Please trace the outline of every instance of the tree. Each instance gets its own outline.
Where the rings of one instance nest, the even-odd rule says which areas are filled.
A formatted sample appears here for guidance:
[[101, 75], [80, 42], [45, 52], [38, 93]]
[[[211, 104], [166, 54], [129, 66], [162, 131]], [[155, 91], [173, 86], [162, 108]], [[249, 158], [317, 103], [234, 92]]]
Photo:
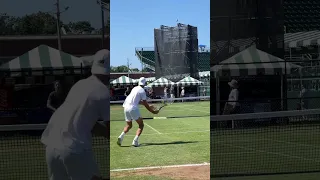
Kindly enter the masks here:
[[134, 68], [129, 70], [132, 72], [139, 72], [141, 71], [137, 68]]
[[140, 72], [138, 68], [134, 68], [130, 69], [126, 66], [124, 65], [120, 66], [111, 66], [110, 68], [112, 73], [122, 73], [126, 72], [124, 73], [131, 72]]
[[150, 71], [146, 68], [144, 68], [143, 67], [142, 72], [148, 72]]
[[5, 13], [4, 14], [0, 14], [0, 35], [8, 35], [13, 34], [11, 35], [17, 34], [17, 26], [20, 19], [12, 16], [10, 16]]
[[56, 18], [50, 14], [45, 12], [42, 12], [38, 11], [40, 12], [24, 16], [17, 21], [16, 22], [16, 31], [21, 35], [52, 35], [57, 33]]
[[[0, 35], [53, 35], [57, 34], [57, 26], [56, 17], [49, 13], [39, 11], [39, 12], [23, 16], [24, 17], [17, 17], [11, 16], [5, 13], [0, 14]], [[72, 32], [75, 34], [82, 34], [86, 33], [89, 34], [93, 33], [97, 34], [101, 33], [101, 28], [96, 29], [92, 27], [90, 22], [86, 21], [80, 21], [76, 22], [71, 22], [67, 24], [60, 22], [61, 26], [65, 28], [67, 32]], [[106, 27], [106, 31], [109, 32], [109, 23]]]
[[69, 24], [67, 26], [70, 31], [76, 34], [90, 34], [96, 29], [92, 27], [90, 22], [86, 21], [79, 21], [77, 22], [69, 22]]

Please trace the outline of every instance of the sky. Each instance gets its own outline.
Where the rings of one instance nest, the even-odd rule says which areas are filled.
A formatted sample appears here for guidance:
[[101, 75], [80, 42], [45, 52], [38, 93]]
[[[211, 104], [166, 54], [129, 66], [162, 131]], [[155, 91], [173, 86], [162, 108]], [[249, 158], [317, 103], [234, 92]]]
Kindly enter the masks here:
[[110, 50], [111, 66], [127, 65], [127, 59], [129, 59], [130, 64], [130, 68], [137, 68], [141, 69], [141, 63], [135, 55], [135, 48], [139, 47], [152, 48], [154, 45], [154, 28], [160, 28], [161, 25], [170, 26], [176, 26], [178, 21], [179, 23], [192, 25], [198, 27], [198, 44], [210, 46], [210, 0], [127, 0], [111, 0], [110, 7]]
[[[111, 0], [110, 7], [110, 27], [111, 35], [110, 40], [111, 66], [127, 65], [127, 59], [129, 59], [132, 68], [137, 68], [141, 69], [141, 63], [135, 55], [135, 47], [141, 47], [152, 48], [154, 45], [154, 28], [160, 28], [160, 25], [172, 26], [176, 26], [177, 22], [185, 24], [189, 24], [198, 28], [198, 40], [199, 44], [210, 46], [210, 0], [147, 0]], [[66, 23], [72, 21], [89, 20], [94, 28], [101, 28], [101, 14], [99, 5], [96, 2], [96, 0], [60, 0], [61, 5], [60, 8], [63, 9], [69, 5], [70, 9], [61, 14], [61, 20]], [[15, 16], [21, 16], [41, 11], [54, 13], [56, 0], [0, 0], [0, 13], [6, 13]]]

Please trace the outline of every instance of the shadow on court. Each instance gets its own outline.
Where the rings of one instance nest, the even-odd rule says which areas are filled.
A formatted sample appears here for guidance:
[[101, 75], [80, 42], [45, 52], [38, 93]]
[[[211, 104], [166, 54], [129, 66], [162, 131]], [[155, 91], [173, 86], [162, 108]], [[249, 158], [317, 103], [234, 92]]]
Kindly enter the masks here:
[[[173, 141], [175, 142], [160, 143], [141, 143], [139, 147], [144, 146], [156, 146], [169, 145], [173, 145], [184, 144], [197, 143], [200, 141]], [[131, 145], [123, 146], [123, 145], [120, 147], [134, 147]]]
[[198, 143], [198, 141], [173, 141], [175, 142], [160, 143], [143, 143], [139, 146], [155, 146], [168, 145], [172, 145], [183, 144]]

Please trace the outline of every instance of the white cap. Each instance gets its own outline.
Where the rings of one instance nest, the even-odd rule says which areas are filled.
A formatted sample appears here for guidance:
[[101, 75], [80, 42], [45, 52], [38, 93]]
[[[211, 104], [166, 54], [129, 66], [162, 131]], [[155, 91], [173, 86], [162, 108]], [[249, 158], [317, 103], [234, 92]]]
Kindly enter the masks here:
[[138, 82], [139, 85], [145, 86], [146, 82], [146, 79], [143, 77], [141, 77]]
[[109, 75], [110, 71], [110, 54], [109, 50], [103, 49], [99, 51], [94, 55], [94, 60], [92, 65], [91, 72], [92, 74]]

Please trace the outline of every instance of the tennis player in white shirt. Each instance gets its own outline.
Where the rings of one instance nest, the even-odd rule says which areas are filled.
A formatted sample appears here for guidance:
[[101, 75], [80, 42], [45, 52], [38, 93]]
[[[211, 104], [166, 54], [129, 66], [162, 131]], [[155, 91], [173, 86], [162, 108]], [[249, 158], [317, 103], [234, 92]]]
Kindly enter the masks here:
[[[92, 149], [92, 133], [109, 138], [109, 126], [110, 98], [108, 85], [109, 83], [109, 69], [110, 56], [108, 50], [100, 50], [95, 56], [91, 71], [93, 75], [77, 82], [71, 89], [64, 103], [55, 111], [42, 135], [41, 141], [46, 147], [46, 160], [48, 167], [49, 180], [100, 180], [102, 179], [97, 165], [95, 161]], [[97, 120], [103, 120], [101, 123]]]
[[153, 106], [149, 105], [147, 101], [146, 102], [147, 97], [145, 92], [144, 87], [146, 84], [146, 79], [142, 76], [139, 80], [138, 85], [132, 89], [130, 94], [128, 95], [123, 104], [125, 118], [127, 125], [125, 126], [123, 131], [118, 138], [117, 143], [120, 147], [121, 145], [126, 132], [127, 134], [132, 127], [132, 121], [136, 121], [139, 126], [137, 132], [136, 130], [136, 135], [132, 143], [133, 146], [138, 147], [139, 145], [138, 141], [141, 134], [143, 130], [144, 126], [143, 118], [141, 116], [139, 108], [139, 104], [143, 104], [147, 110], [156, 115], [159, 111], [154, 108]]

